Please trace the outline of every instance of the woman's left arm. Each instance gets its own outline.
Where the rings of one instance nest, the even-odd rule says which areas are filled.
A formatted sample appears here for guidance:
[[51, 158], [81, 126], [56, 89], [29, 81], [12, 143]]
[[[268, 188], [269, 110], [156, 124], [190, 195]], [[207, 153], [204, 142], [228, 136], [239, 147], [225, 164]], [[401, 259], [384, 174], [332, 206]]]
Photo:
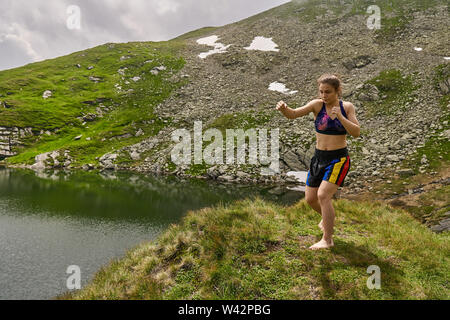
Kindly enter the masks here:
[[[348, 107], [347, 118], [344, 117], [341, 112], [337, 113], [337, 117], [349, 134], [356, 138], [360, 136], [360, 126], [358, 121], [356, 117], [355, 107], [352, 103], [348, 103], [349, 109]], [[340, 107], [339, 110], [340, 111]]]

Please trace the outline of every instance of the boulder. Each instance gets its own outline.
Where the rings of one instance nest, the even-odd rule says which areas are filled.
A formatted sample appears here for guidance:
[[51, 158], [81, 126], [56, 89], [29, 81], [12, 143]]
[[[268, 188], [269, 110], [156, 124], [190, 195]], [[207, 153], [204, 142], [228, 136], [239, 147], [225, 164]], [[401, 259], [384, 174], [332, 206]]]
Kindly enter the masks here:
[[291, 149], [284, 154], [282, 158], [286, 164], [291, 170], [292, 171], [302, 171], [306, 170], [305, 166], [299, 159], [299, 155], [293, 151]]
[[47, 99], [52, 96], [52, 91], [48, 90], [46, 90], [43, 94], [42, 98], [43, 97], [45, 99]]

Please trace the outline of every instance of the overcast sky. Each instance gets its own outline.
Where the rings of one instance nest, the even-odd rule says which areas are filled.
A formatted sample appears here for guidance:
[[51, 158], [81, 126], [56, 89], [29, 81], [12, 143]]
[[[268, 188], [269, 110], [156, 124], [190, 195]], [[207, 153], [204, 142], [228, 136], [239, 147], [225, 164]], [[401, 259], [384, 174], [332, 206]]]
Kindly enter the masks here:
[[0, 70], [9, 69], [30, 63], [60, 56], [110, 42], [147, 41], [162, 41], [171, 39], [186, 32], [207, 26], [220, 26], [237, 21], [288, 2], [284, 0], [94, 0], [0, 0]]

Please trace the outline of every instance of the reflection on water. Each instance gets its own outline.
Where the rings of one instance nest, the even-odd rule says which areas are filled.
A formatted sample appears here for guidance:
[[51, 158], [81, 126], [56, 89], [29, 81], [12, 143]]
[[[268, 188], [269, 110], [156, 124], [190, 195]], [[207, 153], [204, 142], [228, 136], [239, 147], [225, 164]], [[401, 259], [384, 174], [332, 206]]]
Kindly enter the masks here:
[[280, 188], [267, 188], [217, 184], [210, 181], [194, 180], [183, 180], [173, 177], [158, 178], [132, 173], [112, 172], [96, 173], [79, 171], [75, 172], [54, 171], [37, 173], [29, 170], [0, 169], [0, 299], [44, 299], [53, 297], [66, 291], [66, 270], [69, 265], [79, 265], [82, 273], [82, 285], [86, 284], [97, 270], [114, 258], [120, 257], [127, 251], [143, 241], [153, 240], [172, 223], [177, 223], [187, 211], [229, 202], [247, 197], [259, 196], [267, 200], [290, 205], [303, 197], [302, 193], [284, 190]]

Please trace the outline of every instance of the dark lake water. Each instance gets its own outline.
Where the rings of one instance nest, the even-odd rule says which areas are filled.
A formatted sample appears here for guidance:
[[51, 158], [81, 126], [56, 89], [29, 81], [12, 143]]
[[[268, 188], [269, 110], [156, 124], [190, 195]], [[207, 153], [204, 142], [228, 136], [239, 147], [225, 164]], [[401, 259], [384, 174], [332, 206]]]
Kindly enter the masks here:
[[174, 177], [156, 177], [134, 173], [114, 172], [105, 173], [52, 171], [39, 173], [28, 170], [0, 168], [0, 299], [49, 299], [67, 291], [68, 266], [77, 265], [81, 271], [81, 284], [85, 285], [101, 267], [109, 263], [112, 259], [120, 257], [143, 241], [155, 240], [171, 223], [177, 223], [189, 211], [254, 196], [279, 203], [289, 205], [304, 197], [304, 193], [268, 187], [227, 185], [201, 180], [184, 180]]

